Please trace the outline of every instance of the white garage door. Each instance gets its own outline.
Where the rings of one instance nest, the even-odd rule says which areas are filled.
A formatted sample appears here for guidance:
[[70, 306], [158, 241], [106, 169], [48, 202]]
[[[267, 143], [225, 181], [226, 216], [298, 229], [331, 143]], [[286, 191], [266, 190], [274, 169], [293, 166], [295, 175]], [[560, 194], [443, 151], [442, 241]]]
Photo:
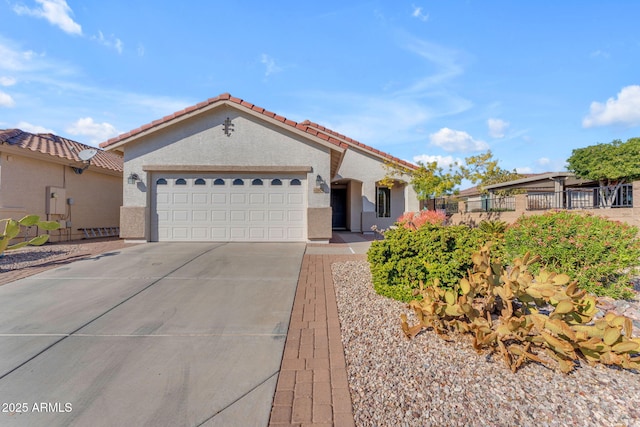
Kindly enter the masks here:
[[255, 175], [173, 174], [154, 174], [152, 186], [152, 240], [157, 241], [306, 241], [306, 175]]

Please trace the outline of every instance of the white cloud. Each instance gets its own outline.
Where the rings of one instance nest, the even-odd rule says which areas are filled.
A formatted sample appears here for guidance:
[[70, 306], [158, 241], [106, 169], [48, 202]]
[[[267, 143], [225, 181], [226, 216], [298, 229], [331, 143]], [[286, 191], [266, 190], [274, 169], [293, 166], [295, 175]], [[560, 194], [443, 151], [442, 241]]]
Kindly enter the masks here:
[[585, 128], [618, 124], [631, 127], [640, 125], [640, 85], [631, 85], [623, 88], [617, 95], [617, 99], [610, 98], [603, 104], [595, 101], [591, 103], [589, 115], [584, 118], [582, 123]]
[[46, 134], [51, 133], [49, 134], [54, 134], [56, 133], [52, 130], [38, 125], [34, 125], [30, 123], [24, 121], [20, 121], [16, 126], [17, 128], [30, 133], [39, 134], [39, 133]]
[[489, 145], [483, 141], [474, 139], [473, 137], [466, 132], [454, 130], [447, 128], [442, 128], [437, 132], [429, 135], [431, 144], [441, 148], [446, 151], [451, 152], [461, 152], [480, 151], [488, 149]]
[[88, 136], [91, 143], [97, 143], [105, 141], [112, 137], [117, 136], [119, 133], [113, 125], [105, 122], [101, 123], [96, 123], [91, 117], [81, 118], [67, 128], [67, 131], [73, 135]]
[[0, 76], [0, 86], [4, 86], [6, 87], [15, 85], [17, 81], [16, 79], [12, 77], [8, 77]]
[[494, 138], [503, 138], [505, 135], [505, 130], [509, 127], [509, 123], [503, 120], [499, 119], [490, 118], [487, 123], [489, 130], [489, 135]]
[[123, 51], [123, 42], [118, 38], [113, 35], [108, 36], [110, 37], [105, 37], [102, 31], [98, 31], [98, 36], [92, 36], [91, 39], [96, 41], [106, 47], [115, 49], [121, 55]]
[[15, 102], [12, 97], [8, 94], [4, 92], [0, 91], [0, 107], [11, 107], [15, 106]]
[[546, 157], [541, 157], [543, 158], [539, 158], [536, 162], [538, 165], [543, 166], [549, 165], [551, 162], [551, 160], [550, 159]]
[[145, 48], [143, 44], [141, 43], [139, 43], [137, 47], [137, 54], [139, 57], [143, 57], [145, 54]]
[[431, 155], [423, 154], [412, 157], [414, 162], [420, 162], [425, 163], [437, 162], [438, 166], [446, 169], [450, 167], [454, 167], [457, 163], [459, 165], [464, 164], [464, 160], [460, 158], [455, 158], [451, 156]]
[[593, 52], [591, 52], [590, 57], [593, 58], [597, 58], [601, 57], [607, 59], [610, 57], [609, 53], [601, 50], [597, 50]]
[[37, 3], [41, 5], [41, 8], [31, 8], [21, 5], [14, 6], [14, 11], [20, 15], [27, 15], [46, 19], [51, 24], [58, 27], [67, 33], [77, 35], [82, 35], [82, 30], [81, 25], [75, 22], [71, 17], [73, 13], [71, 9], [67, 4], [65, 0], [36, 0]]
[[533, 173], [533, 169], [530, 167], [516, 167], [516, 172], [520, 174], [529, 174]]
[[418, 7], [412, 4], [413, 10], [412, 16], [424, 22], [428, 21], [429, 17], [429, 14], [424, 14], [423, 11], [422, 7]]
[[265, 73], [265, 77], [267, 77], [271, 75], [282, 71], [283, 69], [277, 65], [276, 64], [274, 59], [268, 55], [266, 54], [262, 54], [261, 59], [261, 63], [265, 65], [266, 67]]

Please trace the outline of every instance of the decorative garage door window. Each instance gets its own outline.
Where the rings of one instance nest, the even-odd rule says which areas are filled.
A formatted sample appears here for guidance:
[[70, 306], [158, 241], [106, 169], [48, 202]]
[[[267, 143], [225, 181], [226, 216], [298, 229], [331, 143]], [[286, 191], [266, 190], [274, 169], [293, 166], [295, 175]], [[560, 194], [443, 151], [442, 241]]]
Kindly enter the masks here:
[[151, 240], [160, 241], [306, 241], [307, 233], [307, 194], [306, 175], [284, 174], [277, 177], [267, 174], [263, 176], [247, 174], [209, 175], [200, 173], [196, 175], [163, 173], [156, 175], [151, 193], [152, 203], [151, 226]]

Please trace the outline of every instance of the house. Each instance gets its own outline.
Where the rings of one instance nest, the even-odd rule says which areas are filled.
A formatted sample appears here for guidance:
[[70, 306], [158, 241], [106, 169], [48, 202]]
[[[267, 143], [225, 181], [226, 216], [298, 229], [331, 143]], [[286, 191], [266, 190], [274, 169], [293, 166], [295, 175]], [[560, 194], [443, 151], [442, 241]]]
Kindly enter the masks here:
[[[447, 208], [452, 223], [476, 224], [483, 220], [501, 220], [511, 223], [522, 215], [540, 214], [544, 211], [561, 209], [586, 211], [615, 220], [623, 221], [636, 226], [640, 224], [638, 201], [640, 198], [640, 181], [620, 185], [613, 189], [600, 187], [598, 182], [581, 179], [570, 172], [563, 171], [531, 174], [512, 181], [484, 186], [484, 193], [478, 186], [461, 191], [455, 200], [459, 204], [455, 210]], [[610, 197], [607, 202], [601, 195], [615, 193], [615, 197]]]
[[100, 144], [105, 150], [122, 153], [124, 160], [124, 189], [120, 228], [122, 239], [149, 241], [281, 241], [328, 242], [335, 228], [355, 232], [370, 232], [372, 226], [387, 228], [404, 212], [418, 210], [419, 204], [414, 190], [402, 176], [391, 188], [379, 184], [386, 174], [385, 163], [390, 162], [412, 169], [416, 166], [309, 121], [298, 123], [228, 94], [222, 94], [126, 133]]
[[[43, 219], [60, 221], [61, 229], [49, 232], [51, 242], [64, 241], [102, 235], [116, 235], [119, 222], [119, 208], [122, 203], [122, 179], [123, 161], [121, 156], [52, 134], [35, 134], [16, 129], [0, 130], [0, 218], [18, 219], [28, 214], [37, 214]], [[38, 230], [28, 230], [32, 238]]]

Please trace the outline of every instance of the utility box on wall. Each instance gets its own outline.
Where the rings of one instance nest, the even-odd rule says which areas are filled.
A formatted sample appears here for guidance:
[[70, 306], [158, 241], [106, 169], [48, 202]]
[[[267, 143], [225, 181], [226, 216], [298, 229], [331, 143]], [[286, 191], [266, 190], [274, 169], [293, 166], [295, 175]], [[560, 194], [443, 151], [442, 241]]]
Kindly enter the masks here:
[[57, 187], [46, 187], [46, 214], [61, 215], [66, 215], [66, 189]]

